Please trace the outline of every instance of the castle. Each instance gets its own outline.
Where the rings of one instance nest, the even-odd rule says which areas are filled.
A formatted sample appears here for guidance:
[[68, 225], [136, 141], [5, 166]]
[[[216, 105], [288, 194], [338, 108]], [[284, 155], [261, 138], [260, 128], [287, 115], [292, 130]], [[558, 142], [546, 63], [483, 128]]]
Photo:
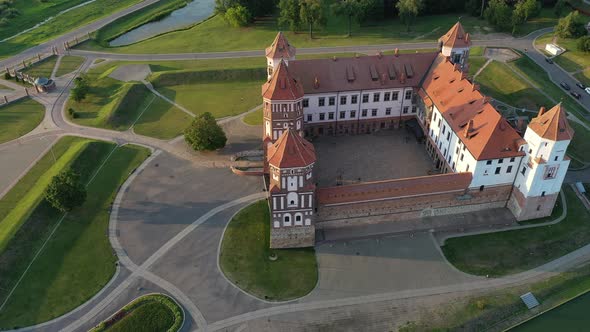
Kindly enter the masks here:
[[[551, 215], [570, 161], [565, 153], [573, 134], [560, 103], [547, 111], [543, 107], [529, 124], [522, 137], [492, 105], [489, 100], [466, 76], [471, 40], [459, 22], [439, 39], [439, 52], [401, 54], [396, 50], [394, 54], [325, 59], [295, 60], [296, 50], [280, 31], [266, 53], [268, 80], [262, 87], [263, 107], [263, 138], [271, 220], [271, 248], [314, 246], [316, 227], [336, 227], [359, 224], [377, 216], [385, 216], [387, 222], [500, 207], [508, 207], [518, 221]], [[326, 135], [355, 135], [399, 127], [408, 121], [416, 121], [425, 140], [426, 150], [440, 174], [411, 178], [362, 183], [322, 188], [315, 182], [317, 156], [313, 144], [305, 138]]]

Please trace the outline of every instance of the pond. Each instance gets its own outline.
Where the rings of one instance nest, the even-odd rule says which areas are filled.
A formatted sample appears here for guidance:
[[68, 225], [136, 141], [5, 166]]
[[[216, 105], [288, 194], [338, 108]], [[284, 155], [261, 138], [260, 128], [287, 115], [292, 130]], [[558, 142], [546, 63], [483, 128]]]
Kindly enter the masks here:
[[110, 46], [121, 46], [130, 44], [167, 32], [179, 29], [199, 22], [207, 18], [213, 14], [214, 8], [214, 0], [194, 0], [184, 7], [174, 11], [169, 15], [158, 21], [147, 23], [120, 36], [109, 43]]
[[586, 331], [590, 330], [590, 319], [588, 315], [590, 304], [590, 293], [587, 293], [568, 302], [510, 330], [510, 332], [533, 332], [574, 331]]

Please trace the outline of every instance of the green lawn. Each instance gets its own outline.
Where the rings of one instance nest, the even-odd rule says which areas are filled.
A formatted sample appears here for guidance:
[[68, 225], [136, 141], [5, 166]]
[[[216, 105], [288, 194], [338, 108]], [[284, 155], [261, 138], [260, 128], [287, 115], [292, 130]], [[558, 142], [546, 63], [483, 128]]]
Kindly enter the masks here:
[[[270, 217], [267, 200], [261, 200], [247, 207], [238, 213], [230, 222], [224, 234], [221, 246], [220, 259], [220, 265], [223, 272], [232, 282], [245, 291], [258, 297], [270, 300], [285, 300], [297, 298], [308, 294], [316, 285], [318, 276], [317, 265], [314, 248], [273, 250], [269, 248]], [[269, 256], [273, 253], [279, 258], [275, 261], [270, 261]]]
[[246, 124], [253, 125], [262, 125], [263, 123], [263, 112], [262, 108], [259, 109], [251, 113], [244, 116], [243, 120]]
[[161, 139], [171, 139], [182, 134], [184, 130], [192, 121], [192, 117], [176, 107], [161, 98], [154, 95], [155, 97], [149, 106], [141, 116], [135, 125], [134, 128], [135, 133]]
[[584, 207], [570, 187], [564, 186], [568, 209], [567, 216], [560, 224], [535, 228], [469, 236], [448, 239], [442, 249], [448, 260], [456, 267], [465, 272], [478, 275], [488, 275], [493, 277], [516, 273], [534, 268], [566, 254], [585, 245], [590, 243], [590, 214]]
[[[142, 0], [96, 0], [96, 1], [82, 7], [72, 10], [57, 17], [43, 25], [17, 37], [4, 42], [0, 42], [0, 58], [17, 54], [28, 48], [38, 45], [46, 41], [57, 37], [65, 33], [104, 17], [112, 14], [130, 6], [140, 2]], [[38, 13], [36, 16], [25, 15], [21, 15], [22, 19], [26, 21], [26, 25], [31, 26], [56, 13], [47, 11], [41, 5], [43, 2], [35, 0], [20, 0], [15, 2], [23, 5]], [[69, 0], [70, 5], [65, 6], [61, 9], [71, 7], [71, 3], [80, 3], [88, 0]], [[55, 5], [57, 1], [62, 2], [67, 2], [64, 0], [51, 1], [46, 3], [50, 6]], [[21, 31], [23, 28], [14, 26], [14, 31]], [[11, 32], [7, 32], [7, 37], [15, 34]], [[4, 34], [4, 26], [0, 31]]]
[[[129, 175], [150, 154], [147, 149], [135, 146], [125, 146], [114, 149], [115, 144], [74, 138], [74, 142], [60, 158], [58, 164], [67, 159], [75, 170], [81, 174], [84, 181], [89, 181], [87, 200], [84, 204], [67, 215], [8, 301], [0, 316], [0, 328], [12, 328], [32, 325], [46, 321], [59, 316], [77, 307], [98, 292], [111, 278], [115, 270], [116, 259], [107, 237], [107, 230], [111, 204], [119, 188]], [[43, 201], [34, 209], [27, 221], [15, 235], [7, 250], [1, 259], [10, 263], [10, 269], [5, 265], [0, 265], [5, 268], [2, 272], [4, 286], [0, 289], [2, 301], [51, 230], [63, 215]], [[82, 145], [74, 157], [68, 158], [73, 148]], [[41, 190], [37, 184], [33, 190]]]
[[497, 61], [493, 61], [478, 75], [475, 81], [481, 86], [483, 92], [487, 95], [516, 107], [524, 107], [528, 109], [535, 110], [542, 106], [553, 104], [543, 95], [531, 85], [516, 75], [508, 68], [506, 64]]
[[187, 0], [162, 0], [157, 2], [116, 20], [98, 31], [96, 35], [96, 39], [99, 44], [105, 47], [108, 47], [108, 42], [142, 25], [152, 21], [156, 21], [168, 15], [173, 11], [179, 8], [183, 7], [187, 4]]
[[31, 131], [39, 125], [44, 118], [45, 110], [44, 106], [29, 98], [25, 98], [5, 106], [0, 106], [0, 143], [2, 143], [18, 138]]
[[574, 75], [578, 80], [586, 86], [590, 86], [590, 68], [588, 69], [587, 69]]
[[105, 331], [130, 332], [140, 331], [145, 332], [161, 332], [166, 331], [175, 332], [180, 328], [183, 321], [183, 312], [179, 305], [166, 295], [160, 294], [150, 294], [138, 298], [119, 310], [118, 313], [125, 315], [117, 321], [103, 321], [89, 332], [101, 332]]
[[56, 77], [59, 77], [72, 72], [78, 69], [82, 64], [85, 60], [85, 58], [77, 56], [71, 56], [67, 55], [62, 57], [59, 67], [56, 72]]
[[468, 63], [469, 63], [469, 75], [472, 76], [476, 74], [479, 69], [483, 66], [488, 59], [483, 57], [476, 57], [470, 56]]
[[28, 67], [21, 71], [34, 77], [41, 77], [50, 78], [54, 68], [57, 60], [57, 56], [51, 56], [39, 62], [37, 62], [29, 66], [27, 63]]
[[[566, 71], [572, 72], [584, 69], [590, 66], [590, 54], [579, 51], [576, 44], [577, 39], [557, 38], [556, 44], [566, 49], [566, 52], [554, 58], [555, 62], [561, 66]], [[554, 35], [553, 33], [548, 33], [538, 38], [535, 44], [538, 48], [544, 50], [546, 44], [552, 42]]]
[[573, 121], [569, 121], [570, 126], [574, 129], [575, 133], [572, 141], [568, 147], [567, 153], [586, 163], [590, 162], [590, 132], [583, 127], [579, 124]]

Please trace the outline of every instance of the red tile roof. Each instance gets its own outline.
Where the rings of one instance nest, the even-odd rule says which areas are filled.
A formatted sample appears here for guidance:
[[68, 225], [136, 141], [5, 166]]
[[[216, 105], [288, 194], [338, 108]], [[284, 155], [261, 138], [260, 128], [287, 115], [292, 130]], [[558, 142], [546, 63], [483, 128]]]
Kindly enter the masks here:
[[455, 191], [461, 191], [468, 188], [472, 180], [472, 174], [468, 172], [466, 173], [451, 173], [429, 176], [371, 182], [350, 185], [321, 188], [317, 188], [317, 196], [319, 204], [338, 204], [354, 202], [375, 200], [408, 196], [418, 196], [428, 194]]
[[439, 38], [439, 42], [442, 42], [443, 46], [454, 48], [454, 47], [463, 48], [471, 46], [471, 42], [469, 34], [465, 32], [460, 22], [457, 22], [446, 34]]
[[290, 45], [283, 33], [279, 32], [270, 46], [266, 48], [266, 56], [272, 58], [284, 58], [289, 59], [295, 56], [296, 48]]
[[538, 116], [532, 119], [528, 127], [543, 138], [555, 141], [566, 140], [572, 140], [574, 132], [568, 122], [566, 114], [560, 103], [559, 103], [546, 113], [542, 107], [538, 115]]
[[441, 55], [436, 60], [431, 70], [425, 79], [422, 87], [427, 95], [424, 103], [433, 103], [476, 160], [496, 159], [523, 155], [523, 152], [518, 151], [518, 147], [521, 137], [495, 109], [473, 83], [469, 81], [461, 71], [445, 57]]
[[268, 147], [267, 154], [267, 159], [269, 164], [275, 167], [284, 168], [305, 167], [315, 162], [316, 158], [315, 150], [312, 144], [300, 136], [295, 130], [287, 129], [279, 138], [276, 142]]
[[300, 82], [290, 74], [290, 70], [287, 66], [284, 61], [281, 60], [271, 79], [262, 86], [262, 94], [263, 98], [274, 100], [294, 100], [303, 97], [304, 93], [303, 88]]
[[335, 58], [329, 59], [314, 59], [289, 61], [289, 71], [302, 82], [305, 94], [371, 89], [382, 89], [406, 87], [418, 87], [438, 53], [433, 51], [432, 53], [419, 53], [392, 55], [381, 55]]

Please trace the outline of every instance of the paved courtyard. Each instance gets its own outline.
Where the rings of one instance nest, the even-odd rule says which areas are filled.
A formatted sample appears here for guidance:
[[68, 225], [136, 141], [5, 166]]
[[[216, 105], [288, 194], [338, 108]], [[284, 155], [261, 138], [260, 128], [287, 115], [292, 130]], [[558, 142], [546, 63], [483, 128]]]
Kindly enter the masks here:
[[344, 185], [362, 182], [411, 177], [427, 175], [428, 171], [432, 169], [432, 162], [427, 153], [423, 144], [418, 143], [413, 135], [404, 129], [382, 131], [368, 135], [342, 136], [324, 136], [317, 139], [313, 142], [318, 157], [317, 168], [317, 179], [320, 186], [333, 186], [340, 183]]

